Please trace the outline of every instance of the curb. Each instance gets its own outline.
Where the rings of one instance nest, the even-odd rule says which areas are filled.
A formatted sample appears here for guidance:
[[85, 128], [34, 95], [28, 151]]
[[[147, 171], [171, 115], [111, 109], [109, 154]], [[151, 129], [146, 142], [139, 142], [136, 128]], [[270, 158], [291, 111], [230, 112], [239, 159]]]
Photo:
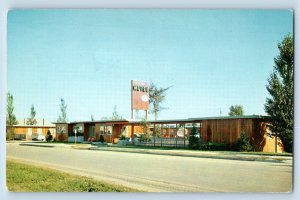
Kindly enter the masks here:
[[90, 150], [105, 151], [119, 152], [132, 153], [148, 154], [159, 155], [175, 156], [190, 157], [203, 158], [222, 159], [232, 160], [251, 161], [270, 162], [277, 163], [281, 163], [286, 162], [290, 159], [284, 158], [280, 158], [280, 159], [273, 156], [270, 158], [254, 156], [247, 157], [241, 156], [227, 156], [219, 155], [221, 156], [205, 155], [198, 155], [175, 153], [168, 153], [149, 151], [128, 151], [113, 149], [107, 149], [96, 147], [92, 147], [88, 149]]
[[167, 152], [148, 150], [134, 150], [110, 149], [106, 147], [91, 147], [69, 146], [60, 146], [48, 144], [28, 143], [21, 143], [18, 145], [25, 146], [31, 146], [40, 147], [53, 148], [57, 147], [58, 148], [70, 148], [80, 150], [88, 150], [101, 151], [120, 152], [129, 153], [150, 154], [155, 155], [176, 156], [186, 157], [201, 158], [222, 159], [232, 160], [251, 161], [267, 162], [280, 163], [288, 162], [286, 161], [291, 160], [292, 160], [292, 157], [288, 158], [285, 156], [278, 157], [274, 156], [266, 156], [260, 155], [262, 156], [250, 155], [238, 155], [234, 156], [230, 155], [204, 155], [206, 154], [198, 155], [185, 153], [171, 152]]
[[49, 148], [53, 148], [56, 147], [52, 145], [48, 145], [34, 144], [26, 144], [22, 143], [18, 145], [23, 146], [30, 146], [43, 147]]

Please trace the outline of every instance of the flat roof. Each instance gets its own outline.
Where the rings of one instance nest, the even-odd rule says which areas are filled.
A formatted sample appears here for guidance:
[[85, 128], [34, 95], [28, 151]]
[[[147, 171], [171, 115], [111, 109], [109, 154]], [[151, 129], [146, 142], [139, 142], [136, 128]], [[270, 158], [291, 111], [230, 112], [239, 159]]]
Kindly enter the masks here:
[[221, 119], [219, 120], [226, 119], [261, 119], [270, 118], [270, 116], [256, 115], [245, 115], [243, 116], [227, 116], [211, 117], [206, 117], [192, 118], [188, 118], [188, 119], [196, 121], [199, 120], [216, 120]]
[[39, 128], [55, 128], [55, 124], [51, 125], [7, 125], [7, 127], [24, 127]]
[[[182, 119], [162, 120], [149, 120], [146, 122], [153, 123], [177, 123], [181, 122], [192, 123], [196, 121], [213, 120], [218, 120], [237, 119], [263, 119], [270, 118], [269, 116], [257, 115], [245, 115], [243, 116], [228, 116], [210, 117], [206, 117], [192, 118]], [[131, 124], [135, 124], [143, 122], [141, 121], [143, 120], [135, 119], [122, 119], [120, 120], [103, 120], [87, 121], [83, 121], [65, 122], [51, 122], [54, 124], [71, 124], [90, 123], [114, 123], [121, 122]]]
[[54, 124], [73, 124], [88, 123], [101, 123], [116, 122], [129, 122], [129, 121], [125, 119], [120, 119], [122, 120], [103, 120], [87, 121], [81, 121], [65, 122], [51, 122]]

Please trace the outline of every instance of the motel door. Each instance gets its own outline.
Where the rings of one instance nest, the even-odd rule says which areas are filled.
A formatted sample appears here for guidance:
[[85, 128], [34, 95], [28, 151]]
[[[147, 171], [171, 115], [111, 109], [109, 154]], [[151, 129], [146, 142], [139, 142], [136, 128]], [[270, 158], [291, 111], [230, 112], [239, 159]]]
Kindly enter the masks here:
[[89, 129], [89, 138], [95, 138], [95, 126], [90, 126]]

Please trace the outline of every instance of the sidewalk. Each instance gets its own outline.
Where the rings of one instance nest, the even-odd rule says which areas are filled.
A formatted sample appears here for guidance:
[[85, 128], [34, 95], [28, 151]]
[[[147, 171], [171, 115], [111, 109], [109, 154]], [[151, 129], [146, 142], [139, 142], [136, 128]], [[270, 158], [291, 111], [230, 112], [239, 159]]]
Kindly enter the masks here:
[[179, 156], [190, 157], [207, 158], [220, 159], [237, 160], [252, 161], [275, 162], [285, 162], [292, 161], [293, 157], [291, 156], [271, 155], [273, 156], [267, 155], [258, 155], [244, 154], [239, 152], [223, 151], [196, 151], [192, 150], [170, 149], [165, 150], [157, 149], [150, 149], [132, 148], [128, 148], [120, 146], [116, 147], [108, 146], [97, 146], [89, 144], [85, 144], [63, 143], [55, 143], [33, 142], [19, 142], [21, 143], [18, 145], [27, 146], [45, 147], [52, 148], [70, 148], [83, 150], [106, 151], [121, 152], [130, 153], [151, 154], [158, 155]]

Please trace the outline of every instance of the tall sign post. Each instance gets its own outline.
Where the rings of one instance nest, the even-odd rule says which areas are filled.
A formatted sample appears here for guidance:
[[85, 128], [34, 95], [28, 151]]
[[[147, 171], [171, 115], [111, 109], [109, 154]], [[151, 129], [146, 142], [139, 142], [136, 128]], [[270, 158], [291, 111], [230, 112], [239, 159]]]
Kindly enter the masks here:
[[[146, 121], [148, 119], [149, 101], [149, 85], [147, 82], [131, 80], [131, 119], [135, 118], [134, 117], [134, 110], [144, 110], [145, 112]], [[134, 142], [134, 126], [132, 123], [131, 128], [131, 141]]]
[[132, 120], [134, 117], [134, 113], [133, 115], [134, 110], [144, 110], [145, 112], [146, 120], [148, 119], [149, 101], [149, 85], [147, 82], [141, 81], [136, 81], [132, 80], [131, 83], [131, 116]]

